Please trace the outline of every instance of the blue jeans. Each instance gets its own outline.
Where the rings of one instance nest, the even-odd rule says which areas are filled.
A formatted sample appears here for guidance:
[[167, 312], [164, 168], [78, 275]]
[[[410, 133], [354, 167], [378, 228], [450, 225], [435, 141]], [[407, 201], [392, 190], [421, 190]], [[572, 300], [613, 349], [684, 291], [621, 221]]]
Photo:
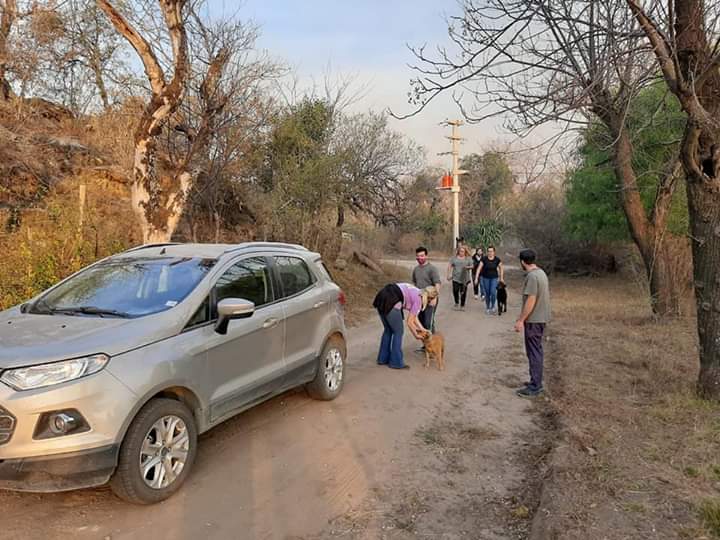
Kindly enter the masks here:
[[389, 365], [389, 367], [398, 369], [404, 366], [402, 347], [402, 343], [404, 330], [401, 310], [393, 308], [386, 316], [379, 313], [384, 329], [377, 359], [377, 363], [381, 365]]
[[485, 298], [486, 308], [489, 310], [494, 308], [496, 303], [497, 292], [498, 278], [487, 278], [480, 276], [480, 284], [484, 294]]

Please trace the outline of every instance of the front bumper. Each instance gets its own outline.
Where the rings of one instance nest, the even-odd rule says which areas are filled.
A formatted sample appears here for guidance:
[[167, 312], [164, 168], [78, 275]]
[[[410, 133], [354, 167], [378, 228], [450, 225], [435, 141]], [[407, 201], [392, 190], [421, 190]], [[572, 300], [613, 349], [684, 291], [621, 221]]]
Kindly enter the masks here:
[[[92, 450], [119, 443], [123, 437], [122, 428], [137, 400], [136, 396], [105, 369], [93, 375], [49, 388], [18, 392], [0, 382], [0, 406], [10, 413], [15, 419], [13, 431], [9, 440], [0, 446], [0, 461], [48, 457]], [[76, 409], [85, 419], [91, 430], [47, 439], [39, 439], [34, 436], [39, 419], [44, 412]]]
[[115, 444], [108, 446], [94, 449], [42, 457], [0, 460], [0, 489], [33, 492], [58, 492], [97, 486], [107, 483], [116, 468], [119, 450], [119, 445]]

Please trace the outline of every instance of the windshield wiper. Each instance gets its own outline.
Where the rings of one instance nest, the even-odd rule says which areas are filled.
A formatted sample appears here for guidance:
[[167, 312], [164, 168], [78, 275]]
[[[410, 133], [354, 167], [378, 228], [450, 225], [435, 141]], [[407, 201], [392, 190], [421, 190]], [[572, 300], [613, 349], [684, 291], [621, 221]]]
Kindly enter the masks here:
[[105, 309], [92, 306], [77, 306], [79, 307], [56, 308], [50, 308], [52, 313], [73, 314], [77, 313], [91, 315], [97, 315], [101, 317], [106, 316], [111, 316], [125, 318], [129, 318], [132, 316], [128, 313], [111, 309]]
[[32, 304], [28, 310], [28, 312], [36, 314], [53, 314], [57, 311], [48, 305], [45, 299], [40, 299], [33, 304]]

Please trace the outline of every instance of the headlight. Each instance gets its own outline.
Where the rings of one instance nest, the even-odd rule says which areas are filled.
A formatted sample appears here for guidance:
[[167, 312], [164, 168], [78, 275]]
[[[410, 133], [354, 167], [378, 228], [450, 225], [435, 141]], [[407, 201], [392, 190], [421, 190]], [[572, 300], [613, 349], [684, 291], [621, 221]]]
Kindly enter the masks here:
[[40, 388], [70, 381], [98, 372], [109, 362], [109, 356], [101, 354], [91, 356], [15, 369], [5, 370], [0, 376], [0, 380], [15, 389], [20, 391]]

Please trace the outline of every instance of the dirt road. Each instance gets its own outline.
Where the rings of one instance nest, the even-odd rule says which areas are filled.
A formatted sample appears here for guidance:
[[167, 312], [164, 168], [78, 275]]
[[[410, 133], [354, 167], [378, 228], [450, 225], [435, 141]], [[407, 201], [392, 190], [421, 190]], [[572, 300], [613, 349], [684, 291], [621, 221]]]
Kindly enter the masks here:
[[447, 286], [438, 315], [439, 327], [447, 339], [447, 370], [423, 369], [421, 356], [412, 351], [419, 345], [406, 334], [404, 351], [411, 370], [396, 371], [374, 365], [381, 325], [375, 318], [350, 331], [348, 380], [342, 395], [332, 403], [313, 401], [300, 391], [286, 394], [229, 421], [202, 437], [195, 470], [182, 490], [170, 500], [152, 507], [137, 507], [120, 502], [106, 488], [51, 495], [37, 495], [0, 492], [0, 539], [64, 539], [252, 539], [309, 540], [337, 538], [395, 539], [414, 538], [449, 539], [462, 538], [492, 539], [524, 537], [528, 528], [522, 495], [527, 470], [523, 453], [532, 451], [534, 416], [532, 403], [516, 397], [511, 390], [526, 379], [521, 336], [510, 330], [518, 309], [518, 296], [511, 288], [509, 313], [502, 317], [485, 315], [481, 303], [470, 297], [467, 312], [451, 311]]

